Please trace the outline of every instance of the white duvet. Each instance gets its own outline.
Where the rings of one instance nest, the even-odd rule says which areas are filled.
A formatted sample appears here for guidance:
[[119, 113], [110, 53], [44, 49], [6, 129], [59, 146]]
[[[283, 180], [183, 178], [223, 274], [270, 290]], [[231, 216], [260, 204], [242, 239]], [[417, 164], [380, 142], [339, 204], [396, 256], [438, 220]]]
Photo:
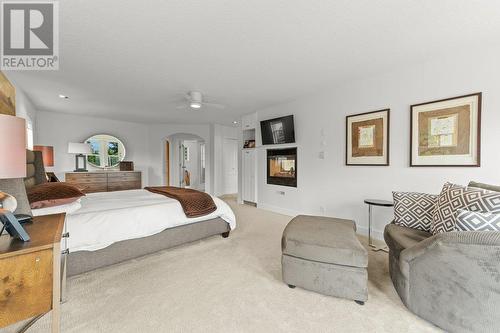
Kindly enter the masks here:
[[[212, 197], [218, 209], [211, 214], [196, 218], [187, 218], [179, 202], [159, 194], [155, 194], [145, 190], [130, 190], [128, 191], [108, 192], [88, 194], [81, 199], [81, 208], [76, 211], [67, 214], [66, 221], [66, 229], [70, 234], [68, 245], [71, 252], [82, 251], [93, 251], [101, 249], [119, 241], [149, 236], [160, 232], [166, 229], [182, 225], [199, 222], [219, 217], [227, 222], [232, 230], [236, 225], [234, 213], [228, 205], [218, 198]], [[35, 209], [34, 215], [38, 215]]]

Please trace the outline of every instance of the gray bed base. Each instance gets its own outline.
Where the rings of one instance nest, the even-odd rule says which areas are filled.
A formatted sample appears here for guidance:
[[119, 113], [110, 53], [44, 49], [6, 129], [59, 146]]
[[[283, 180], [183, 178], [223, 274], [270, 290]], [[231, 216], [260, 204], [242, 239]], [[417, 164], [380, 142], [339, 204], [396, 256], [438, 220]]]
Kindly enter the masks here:
[[[230, 227], [227, 222], [219, 218], [209, 220], [190, 224], [167, 229], [161, 232], [151, 236], [117, 242], [103, 249], [95, 251], [78, 251], [73, 253], [69, 253], [67, 259], [67, 276], [74, 276], [103, 267], [111, 265], [177, 246], [219, 234], [225, 238], [229, 236]], [[70, 244], [71, 238], [68, 239]]]

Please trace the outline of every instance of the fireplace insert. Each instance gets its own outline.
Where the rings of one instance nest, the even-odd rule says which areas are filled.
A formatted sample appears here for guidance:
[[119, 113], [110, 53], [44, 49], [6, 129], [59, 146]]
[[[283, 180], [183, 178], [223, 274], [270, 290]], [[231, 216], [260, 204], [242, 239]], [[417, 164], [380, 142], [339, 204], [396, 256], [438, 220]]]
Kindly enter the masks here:
[[297, 148], [288, 148], [284, 149], [271, 149], [267, 150], [267, 183], [270, 184], [294, 187], [297, 187]]

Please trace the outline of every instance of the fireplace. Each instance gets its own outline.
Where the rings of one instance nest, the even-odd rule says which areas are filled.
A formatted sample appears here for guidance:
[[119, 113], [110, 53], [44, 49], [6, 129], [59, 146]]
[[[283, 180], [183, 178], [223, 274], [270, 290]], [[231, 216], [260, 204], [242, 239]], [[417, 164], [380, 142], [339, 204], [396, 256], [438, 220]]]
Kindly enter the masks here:
[[288, 148], [284, 149], [271, 149], [267, 150], [267, 183], [270, 184], [294, 187], [297, 187], [297, 148]]

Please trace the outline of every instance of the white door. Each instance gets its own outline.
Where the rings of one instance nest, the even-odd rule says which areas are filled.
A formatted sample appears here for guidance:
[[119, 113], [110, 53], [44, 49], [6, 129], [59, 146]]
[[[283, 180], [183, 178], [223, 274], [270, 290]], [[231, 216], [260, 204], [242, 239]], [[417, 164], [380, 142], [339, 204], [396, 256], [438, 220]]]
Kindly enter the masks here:
[[223, 177], [223, 194], [233, 194], [238, 192], [238, 175], [237, 171], [238, 151], [238, 141], [234, 139], [229, 139], [225, 138], [223, 144], [222, 164], [223, 170], [222, 169]]
[[256, 203], [256, 190], [255, 192], [256, 182], [255, 175], [256, 171], [255, 164], [256, 166], [255, 154], [255, 150], [244, 150], [242, 156], [242, 173], [243, 171], [242, 180], [242, 199], [245, 201]]

